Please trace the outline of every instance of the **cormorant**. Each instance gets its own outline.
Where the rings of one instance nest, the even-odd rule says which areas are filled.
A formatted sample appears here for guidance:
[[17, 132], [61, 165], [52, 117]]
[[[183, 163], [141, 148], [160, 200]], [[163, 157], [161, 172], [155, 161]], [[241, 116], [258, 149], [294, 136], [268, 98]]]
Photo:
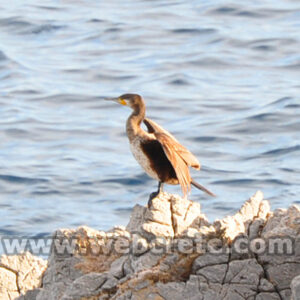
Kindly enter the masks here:
[[[142, 97], [137, 94], [124, 94], [116, 98], [110, 98], [106, 100], [111, 100], [123, 105], [129, 106], [133, 111], [129, 117], [126, 124], [126, 130], [130, 145], [131, 150], [135, 158], [149, 176], [157, 180], [159, 183], [157, 192], [151, 194], [151, 199], [163, 191], [163, 183], [175, 185], [180, 184], [185, 198], [191, 188], [191, 184], [210, 195], [215, 196], [214, 194], [192, 179], [189, 170], [189, 166], [199, 170], [200, 164], [194, 155], [178, 142], [174, 137], [155, 122], [145, 117], [145, 104]], [[140, 126], [143, 121], [149, 132], [143, 130]]]

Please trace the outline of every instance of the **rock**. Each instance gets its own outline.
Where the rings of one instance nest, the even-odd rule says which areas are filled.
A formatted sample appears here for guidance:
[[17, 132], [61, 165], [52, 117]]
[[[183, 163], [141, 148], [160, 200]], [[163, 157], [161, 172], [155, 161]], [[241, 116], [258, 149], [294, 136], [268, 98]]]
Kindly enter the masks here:
[[45, 288], [43, 288], [37, 293], [36, 300], [43, 300], [45, 299], [50, 300], [54, 300], [61, 299], [63, 296], [65, 291], [68, 287], [68, 285], [66, 283], [62, 282], [56, 282], [51, 285], [51, 287]]
[[300, 266], [299, 262], [294, 262], [296, 263], [288, 263], [280, 264], [280, 267], [279, 267], [273, 263], [271, 264], [267, 264], [265, 267], [267, 275], [270, 281], [277, 286], [279, 290], [289, 289], [290, 288], [291, 280], [296, 276], [300, 274]]
[[43, 273], [46, 269], [47, 265], [46, 261], [40, 258], [34, 256], [28, 252], [25, 252], [18, 255], [5, 255], [1, 256], [0, 261], [0, 298], [4, 300], [7, 299], [14, 299], [30, 290], [34, 289], [41, 286], [41, 278]]
[[135, 206], [129, 223], [126, 229], [132, 233], [138, 233], [146, 238], [151, 239], [155, 237], [176, 237], [181, 235], [185, 231], [190, 228], [198, 228], [202, 225], [208, 225], [208, 222], [204, 215], [200, 215], [200, 204], [181, 198], [178, 196], [165, 193], [161, 193], [160, 196], [153, 199], [150, 208], [146, 209], [137, 205]]
[[135, 273], [137, 273], [146, 269], [148, 269], [156, 265], [161, 258], [160, 256], [156, 255], [149, 251], [145, 254], [141, 256], [138, 257], [132, 256], [130, 260], [131, 260], [131, 266], [133, 269]]
[[20, 295], [20, 294], [17, 283], [17, 274], [12, 269], [5, 267], [0, 266], [0, 298], [3, 299], [14, 299]]
[[206, 254], [198, 256], [194, 261], [193, 266], [193, 272], [195, 272], [195, 274], [198, 270], [208, 266], [212, 266], [226, 264], [229, 262], [229, 254], [227, 253], [223, 253], [219, 255], [215, 255], [210, 253], [206, 253]]
[[171, 282], [164, 284], [158, 283], [157, 286], [158, 291], [160, 296], [164, 299], [182, 300], [183, 298], [182, 299], [185, 289], [185, 283], [181, 282]]
[[141, 232], [141, 227], [144, 222], [144, 217], [147, 210], [147, 208], [139, 205], [135, 205], [132, 212], [128, 225], [126, 226], [126, 230], [132, 233], [139, 232]]
[[263, 201], [263, 194], [259, 190], [256, 194], [247, 201], [245, 203], [242, 207], [239, 212], [232, 217], [230, 215], [222, 220], [215, 221], [214, 225], [217, 231], [225, 238], [229, 241], [233, 241], [237, 236], [241, 235], [248, 235], [248, 230], [253, 221], [257, 219], [264, 219], [265, 221], [270, 209], [268, 202]]
[[125, 275], [124, 267], [125, 269], [125, 264], [129, 258], [129, 257], [125, 255], [117, 259], [113, 262], [112, 263], [109, 272], [112, 276], [117, 278], [120, 279], [124, 277]]
[[280, 291], [281, 297], [283, 299], [290, 299], [290, 285], [294, 277], [300, 274], [300, 247], [299, 243], [300, 239], [300, 209], [296, 206], [292, 206], [288, 209], [279, 209], [272, 213], [271, 213], [264, 226], [261, 232], [261, 236], [268, 246], [265, 252], [257, 254], [257, 259], [264, 268], [265, 273], [269, 281], [275, 286], [277, 291]]
[[280, 296], [276, 293], [259, 293], [255, 299], [258, 300], [279, 300], [281, 299]]
[[269, 281], [264, 278], [261, 278], [260, 281], [259, 288], [258, 286], [259, 291], [264, 292], [269, 292], [267, 293], [274, 292], [275, 292], [275, 288], [274, 287]]
[[[247, 201], [236, 214], [210, 224], [200, 210], [200, 204], [183, 199], [178, 196], [164, 193], [153, 199], [150, 208], [135, 205], [127, 228], [118, 225], [106, 233], [83, 226], [75, 230], [62, 229], [55, 232], [48, 262], [48, 267], [43, 276], [41, 286], [41, 272], [31, 272], [30, 280], [19, 265], [26, 265], [29, 270], [37, 269], [35, 258], [25, 260], [28, 264], [21, 263], [23, 255], [12, 257], [2, 256], [0, 266], [1, 292], [4, 299], [13, 299], [20, 295], [21, 300], [109, 300], [136, 300], [140, 299], [171, 300], [181, 299], [196, 300], [214, 300], [218, 299], [233, 300], [291, 300], [300, 299], [300, 208], [296, 206], [271, 212], [268, 202], [264, 200], [262, 192], [258, 192]], [[19, 278], [24, 278], [24, 282], [20, 285]]]
[[226, 275], [227, 270], [228, 268], [227, 264], [219, 264], [217, 265], [207, 266], [200, 269], [195, 273], [198, 275], [200, 275], [200, 279], [201, 281], [204, 277], [206, 282], [207, 281], [214, 283], [218, 283], [222, 284], [223, 281]]
[[259, 284], [260, 279], [263, 275], [263, 269], [255, 259], [246, 259], [248, 260], [238, 261], [231, 261], [224, 279], [224, 283], [229, 283], [240, 284], [251, 285], [256, 288]]
[[291, 291], [290, 289], [287, 289], [279, 291], [279, 293], [281, 297], [281, 299], [291, 299]]
[[91, 297], [100, 294], [101, 289], [107, 281], [107, 277], [108, 278], [106, 273], [89, 273], [78, 278], [71, 284], [68, 287], [65, 291], [61, 299], [63, 300], [67, 300], [74, 299], [79, 300], [83, 297]]
[[291, 300], [296, 300], [300, 299], [300, 275], [296, 277], [292, 280], [291, 285], [292, 296]]
[[41, 288], [37, 288], [37, 289], [30, 290], [26, 292], [26, 294], [21, 296], [16, 299], [20, 300], [36, 300], [39, 293], [43, 291], [42, 290]]
[[296, 237], [300, 232], [300, 210], [299, 206], [294, 205], [287, 209], [279, 209], [275, 210], [271, 217], [269, 218], [267, 223], [262, 232], [262, 235], [266, 238], [277, 236], [285, 236]]

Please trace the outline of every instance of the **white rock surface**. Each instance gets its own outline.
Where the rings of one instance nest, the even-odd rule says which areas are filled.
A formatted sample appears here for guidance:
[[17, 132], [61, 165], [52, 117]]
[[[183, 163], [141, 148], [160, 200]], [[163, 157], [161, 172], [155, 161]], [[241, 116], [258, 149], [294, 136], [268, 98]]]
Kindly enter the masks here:
[[17, 255], [2, 255], [0, 259], [0, 299], [14, 299], [30, 290], [37, 288], [41, 286], [41, 280], [43, 272], [46, 270], [47, 265], [47, 261], [40, 258], [34, 256], [28, 252]]

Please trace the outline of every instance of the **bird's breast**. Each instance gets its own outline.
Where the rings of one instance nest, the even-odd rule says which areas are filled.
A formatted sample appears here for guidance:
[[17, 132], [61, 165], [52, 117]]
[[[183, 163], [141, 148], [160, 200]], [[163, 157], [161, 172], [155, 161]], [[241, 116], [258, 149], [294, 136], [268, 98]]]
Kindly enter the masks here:
[[153, 162], [151, 162], [150, 158], [143, 150], [142, 143], [143, 141], [139, 138], [138, 137], [130, 141], [130, 147], [133, 154], [133, 155], [138, 162], [149, 176], [157, 180], [160, 180], [158, 175], [156, 171], [153, 168]]

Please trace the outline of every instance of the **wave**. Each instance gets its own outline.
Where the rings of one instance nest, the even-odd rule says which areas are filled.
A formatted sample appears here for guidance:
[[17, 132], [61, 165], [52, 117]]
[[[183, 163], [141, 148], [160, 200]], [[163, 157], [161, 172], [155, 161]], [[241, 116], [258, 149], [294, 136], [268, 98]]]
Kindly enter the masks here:
[[0, 180], [11, 183], [20, 184], [32, 184], [41, 183], [45, 183], [49, 182], [48, 180], [40, 178], [33, 178], [25, 177], [10, 175], [0, 175]]

